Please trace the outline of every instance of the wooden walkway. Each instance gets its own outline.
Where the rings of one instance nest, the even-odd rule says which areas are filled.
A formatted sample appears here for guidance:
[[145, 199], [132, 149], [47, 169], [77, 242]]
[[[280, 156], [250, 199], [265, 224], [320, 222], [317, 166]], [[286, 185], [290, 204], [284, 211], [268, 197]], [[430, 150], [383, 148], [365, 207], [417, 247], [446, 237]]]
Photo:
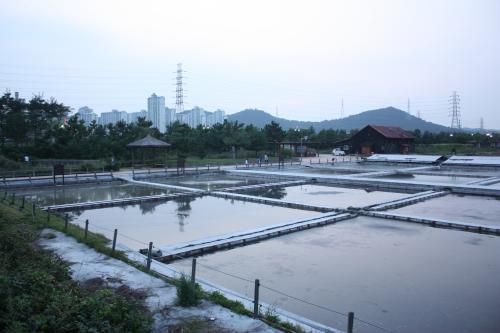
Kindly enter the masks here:
[[434, 227], [446, 228], [451, 229], [455, 229], [463, 231], [473, 232], [485, 234], [500, 235], [500, 226], [471, 223], [428, 218], [413, 216], [380, 212], [361, 210], [359, 211], [355, 211], [356, 214], [367, 216], [379, 218], [390, 219], [401, 221], [424, 224]]
[[182, 244], [177, 244], [172, 247], [162, 247], [161, 251], [167, 254], [157, 259], [163, 262], [170, 262], [198, 255], [235, 247], [242, 246], [294, 232], [334, 223], [355, 217], [356, 215], [351, 213], [331, 214], [323, 214], [319, 216], [282, 224], [268, 226], [256, 229], [200, 240]]
[[209, 192], [209, 195], [222, 198], [251, 202], [283, 207], [288, 208], [306, 210], [311, 211], [324, 212], [328, 212], [337, 211], [339, 210], [332, 207], [317, 206], [299, 203], [290, 202], [272, 198], [261, 197], [234, 193], [217, 191]]
[[73, 203], [57, 205], [53, 205], [45, 206], [41, 207], [42, 210], [49, 211], [69, 211], [89, 209], [94, 209], [108, 207], [127, 205], [135, 204], [139, 204], [144, 202], [159, 201], [167, 201], [187, 197], [197, 196], [199, 194], [193, 193], [175, 193], [173, 194], [167, 194], [147, 196], [136, 197], [97, 201], [87, 202]]
[[234, 187], [226, 188], [218, 190], [218, 192], [227, 192], [246, 191], [262, 189], [271, 188], [283, 187], [292, 186], [304, 185], [305, 184], [313, 183], [313, 180], [309, 179], [305, 179], [301, 180], [296, 180], [280, 182], [268, 183], [249, 185]]
[[445, 196], [451, 192], [445, 191], [427, 191], [425, 192], [420, 192], [415, 195], [400, 199], [389, 201], [381, 204], [377, 204], [365, 207], [363, 208], [368, 210], [377, 211], [398, 208], [420, 202], [430, 199], [438, 197]]

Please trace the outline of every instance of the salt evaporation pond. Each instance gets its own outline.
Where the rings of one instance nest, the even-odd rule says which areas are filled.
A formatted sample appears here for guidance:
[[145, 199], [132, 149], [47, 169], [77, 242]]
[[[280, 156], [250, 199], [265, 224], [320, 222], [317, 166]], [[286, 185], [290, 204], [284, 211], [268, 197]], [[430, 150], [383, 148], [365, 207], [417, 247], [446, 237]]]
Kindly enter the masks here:
[[479, 224], [492, 225], [500, 226], [500, 200], [493, 197], [470, 196], [456, 195], [446, 195], [446, 196], [425, 201], [393, 210], [387, 212], [393, 213], [431, 218], [441, 219], [459, 222], [467, 222]]
[[159, 189], [151, 187], [140, 186], [132, 184], [109, 183], [101, 184], [70, 186], [58, 186], [39, 188], [35, 187], [27, 189], [15, 189], [16, 196], [25, 196], [27, 199], [36, 201], [40, 205], [55, 205], [80, 202], [86, 202], [143, 196], [166, 194], [171, 192], [166, 189]]
[[495, 183], [488, 186], [489, 188], [500, 189], [500, 182], [496, 183]]
[[[198, 258], [197, 276], [245, 295], [253, 299], [253, 283], [242, 281], [206, 268], [202, 264], [252, 281], [256, 278], [260, 279], [262, 301], [302, 316], [339, 329], [346, 330], [346, 318], [296, 301], [267, 290], [266, 286], [319, 305], [345, 313], [353, 310], [356, 316], [395, 332], [423, 333], [464, 332], [496, 333], [500, 331], [500, 260], [500, 237], [430, 227], [404, 222], [364, 217], [359, 217], [336, 224], [290, 234], [251, 245], [206, 255]], [[356, 321], [354, 331], [362, 333], [382, 331]], [[171, 264], [189, 275], [191, 260]]]
[[[151, 178], [147, 181], [179, 186], [196, 188], [206, 190], [213, 190], [231, 187], [240, 186], [260, 184], [271, 181], [265, 179], [249, 177], [232, 176], [225, 174], [219, 173], [217, 174], [203, 174], [197, 175], [179, 176], [156, 178]], [[276, 179], [272, 181], [280, 181]]]
[[469, 177], [454, 176], [436, 175], [422, 175], [400, 174], [391, 175], [375, 177], [379, 179], [384, 179], [402, 181], [412, 181], [430, 183], [453, 184], [464, 184], [475, 181], [480, 180], [485, 178]]
[[358, 189], [345, 188], [322, 185], [316, 185], [308, 184], [306, 185], [293, 186], [277, 188], [260, 189], [241, 192], [245, 194], [285, 200], [291, 202], [330, 207], [341, 208], [346, 208], [350, 206], [359, 207], [376, 204], [409, 196], [409, 194], [405, 193], [377, 191], [373, 191]]
[[176, 244], [233, 232], [246, 230], [273, 224], [283, 223], [318, 215], [317, 212], [304, 211], [286, 208], [205, 196], [196, 198], [184, 198], [166, 202], [145, 202], [141, 204], [82, 211], [73, 213], [73, 223], [77, 222], [83, 226], [86, 219], [90, 222], [89, 229], [104, 234], [107, 238], [112, 239], [114, 228], [118, 229], [119, 233], [145, 243], [143, 245], [128, 238], [118, 236], [118, 241], [134, 249], [144, 248], [147, 243], [151, 241], [158, 247]]

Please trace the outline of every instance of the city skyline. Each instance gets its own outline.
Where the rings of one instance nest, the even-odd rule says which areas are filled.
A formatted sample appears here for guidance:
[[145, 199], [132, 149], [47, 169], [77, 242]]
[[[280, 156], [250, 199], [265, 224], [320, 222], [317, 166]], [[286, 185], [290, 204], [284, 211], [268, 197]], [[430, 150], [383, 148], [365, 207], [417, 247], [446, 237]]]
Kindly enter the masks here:
[[226, 116], [225, 111], [218, 109], [214, 111], [208, 111], [198, 106], [179, 112], [174, 109], [165, 106], [165, 98], [154, 93], [147, 99], [147, 110], [142, 110], [135, 112], [128, 112], [124, 110], [113, 109], [110, 111], [104, 111], [98, 114], [90, 107], [86, 105], [79, 108], [73, 114], [83, 121], [87, 127], [94, 121], [100, 125], [115, 124], [121, 121], [128, 123], [137, 122], [138, 118], [141, 117], [151, 122], [153, 128], [159, 129], [161, 133], [165, 132], [168, 126], [176, 121], [187, 125], [193, 129], [200, 125], [207, 127], [211, 127], [218, 123], [223, 123]]

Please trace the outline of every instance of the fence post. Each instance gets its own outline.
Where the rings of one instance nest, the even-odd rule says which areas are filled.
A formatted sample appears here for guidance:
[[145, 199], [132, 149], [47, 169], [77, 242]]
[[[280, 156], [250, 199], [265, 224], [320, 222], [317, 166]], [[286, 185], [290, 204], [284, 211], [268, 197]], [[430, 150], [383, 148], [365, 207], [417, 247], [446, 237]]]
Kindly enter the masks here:
[[35, 216], [36, 215], [35, 204], [36, 203], [32, 203], [32, 215]]
[[149, 245], [147, 260], [147, 270], [149, 273], [151, 264], [153, 242], [150, 242]]
[[8, 193], [9, 192], [5, 191], [3, 200], [6, 200], [8, 195]]
[[11, 200], [11, 205], [14, 205], [15, 199], [15, 193], [12, 193]]
[[85, 231], [84, 236], [85, 240], [87, 240], [88, 232], [88, 227], [89, 223], [88, 219], [86, 219], [85, 224]]
[[25, 205], [25, 196], [22, 196], [22, 200], [21, 209], [24, 209]]
[[112, 247], [112, 252], [114, 252], [116, 247], [117, 233], [117, 229], [114, 229], [114, 233]]
[[191, 284], [193, 285], [193, 289], [195, 285], [196, 271], [196, 258], [193, 258], [192, 261], [192, 267], [191, 280]]
[[347, 333], [353, 333], [354, 314], [353, 312], [349, 312], [348, 314], [348, 318]]
[[254, 315], [253, 313], [254, 318], [258, 318], [259, 316], [259, 288], [260, 284], [259, 279], [255, 279], [254, 296]]
[[67, 233], [68, 226], [68, 222], [69, 218], [68, 214], [65, 214], [65, 221], [64, 228], [64, 232]]
[[50, 209], [47, 209], [47, 223], [51, 222], [50, 221]]

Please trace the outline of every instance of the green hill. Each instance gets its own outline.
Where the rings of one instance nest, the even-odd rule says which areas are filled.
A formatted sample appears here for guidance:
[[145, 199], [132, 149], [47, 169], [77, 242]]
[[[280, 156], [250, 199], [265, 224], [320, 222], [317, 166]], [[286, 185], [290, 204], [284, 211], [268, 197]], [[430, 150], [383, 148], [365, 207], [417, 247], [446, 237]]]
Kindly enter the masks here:
[[291, 120], [283, 118], [275, 117], [268, 113], [261, 110], [253, 109], [244, 110], [227, 116], [229, 121], [236, 121], [246, 124], [252, 124], [258, 127], [263, 127], [272, 121], [279, 123], [283, 129], [294, 128], [307, 128], [311, 126], [318, 131], [324, 129], [343, 129], [347, 130], [354, 129], [359, 129], [369, 124], [392, 126], [397, 126], [407, 130], [412, 130], [419, 129], [423, 132], [425, 131], [434, 132], [449, 131], [448, 127], [440, 125], [420, 119], [394, 107], [389, 107], [385, 108], [367, 111], [340, 119], [326, 120], [319, 122], [314, 122]]

